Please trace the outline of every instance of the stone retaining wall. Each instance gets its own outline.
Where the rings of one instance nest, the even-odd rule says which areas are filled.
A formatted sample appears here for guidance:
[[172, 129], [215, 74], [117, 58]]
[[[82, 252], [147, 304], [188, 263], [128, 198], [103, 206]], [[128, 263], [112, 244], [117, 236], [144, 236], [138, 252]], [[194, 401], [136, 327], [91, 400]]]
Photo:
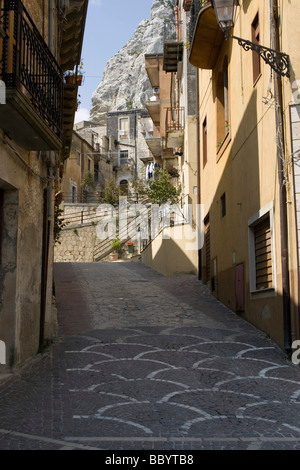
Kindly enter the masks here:
[[61, 231], [59, 242], [55, 245], [54, 256], [54, 262], [93, 262], [93, 255], [96, 238], [96, 225], [84, 225], [82, 226], [69, 228], [65, 228]]

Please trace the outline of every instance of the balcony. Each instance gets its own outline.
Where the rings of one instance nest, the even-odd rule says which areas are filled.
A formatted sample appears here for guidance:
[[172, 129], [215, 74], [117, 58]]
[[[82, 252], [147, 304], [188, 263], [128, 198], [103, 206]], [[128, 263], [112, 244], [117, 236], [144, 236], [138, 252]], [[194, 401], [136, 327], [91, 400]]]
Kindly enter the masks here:
[[1, 27], [0, 44], [0, 78], [5, 83], [6, 91], [6, 104], [0, 105], [0, 126], [6, 134], [22, 147], [28, 150], [59, 150], [62, 146], [62, 117], [63, 95], [63, 76], [60, 68], [41, 35], [30, 17], [21, 0], [7, 0], [0, 2]]
[[78, 85], [74, 84], [64, 84], [63, 87], [63, 148], [61, 153], [61, 157], [62, 161], [69, 157], [70, 153], [73, 136], [73, 131], [74, 121], [77, 104]]
[[61, 41], [60, 52], [60, 63], [63, 71], [71, 70], [78, 64], [80, 64], [83, 39], [86, 21], [88, 6], [88, 0], [66, 0], [59, 2], [65, 5], [63, 12], [63, 24]]
[[114, 170], [122, 169], [126, 170], [132, 168], [133, 166], [133, 162], [131, 158], [129, 157], [128, 152], [129, 151], [122, 151], [117, 155], [115, 155], [113, 162], [113, 166]]
[[183, 144], [184, 138], [185, 116], [185, 108], [180, 107], [178, 108], [167, 108], [166, 119], [166, 147], [175, 149], [176, 148], [180, 148]]
[[153, 156], [153, 157], [157, 158], [161, 157], [163, 148], [163, 141], [161, 137], [156, 137], [149, 135], [150, 136], [146, 136], [146, 142]]
[[152, 86], [153, 87], [159, 87], [160, 85], [160, 70], [163, 57], [163, 55], [161, 54], [146, 54], [145, 57], [145, 68]]
[[177, 72], [178, 70], [178, 65], [183, 59], [183, 42], [173, 41], [165, 41], [164, 44], [163, 67], [164, 72]]
[[201, 69], [214, 69], [219, 56], [224, 39], [224, 35], [218, 25], [214, 9], [211, 4], [210, 0], [205, 0], [201, 1], [197, 0], [193, 0], [191, 7], [190, 41], [191, 44], [189, 62], [194, 66]]
[[160, 117], [161, 105], [160, 96], [159, 92], [156, 93], [154, 92], [147, 95], [146, 107], [152, 120], [155, 125], [159, 125], [160, 121]]

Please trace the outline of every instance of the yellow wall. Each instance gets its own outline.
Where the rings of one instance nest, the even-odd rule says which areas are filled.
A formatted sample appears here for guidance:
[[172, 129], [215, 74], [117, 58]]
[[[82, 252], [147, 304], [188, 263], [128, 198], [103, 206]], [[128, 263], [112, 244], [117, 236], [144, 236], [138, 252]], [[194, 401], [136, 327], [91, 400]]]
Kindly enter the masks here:
[[[272, 81], [269, 95], [268, 91], [271, 77], [271, 67], [261, 60], [261, 75], [254, 85], [252, 73], [252, 52], [243, 50], [236, 40], [227, 39], [223, 45], [216, 68], [212, 71], [199, 70], [200, 110], [200, 133], [206, 116], [208, 127], [208, 162], [203, 169], [203, 153], [201, 144], [201, 201], [204, 205], [205, 215], [209, 213], [211, 222], [210, 243], [211, 273], [217, 265], [217, 274], [215, 295], [223, 302], [235, 311], [236, 304], [235, 281], [235, 267], [240, 263], [244, 263], [245, 281], [245, 317], [272, 337], [283, 347], [282, 271], [281, 266], [281, 241], [279, 212], [280, 208], [275, 119], [274, 90]], [[248, 234], [248, 220], [257, 212], [272, 202], [274, 211], [274, 227], [276, 278], [276, 285], [273, 291], [250, 294]], [[258, 10], [260, 19], [260, 43], [270, 47], [269, 2], [245, 1], [236, 10], [234, 35], [251, 40], [251, 24]], [[229, 84], [229, 134], [218, 150], [216, 82], [218, 71], [222, 70], [224, 60], [227, 55], [228, 60]], [[288, 40], [287, 23], [290, 31], [296, 31], [299, 16], [291, 6], [286, 10], [281, 9], [286, 40], [282, 44], [283, 51], [291, 53], [291, 63], [299, 63], [296, 44], [299, 34]], [[293, 274], [292, 285], [293, 305], [297, 305], [298, 301], [296, 297], [297, 283], [295, 256], [295, 230], [291, 228], [290, 239]], [[291, 95], [291, 79], [283, 78], [286, 97]], [[221, 197], [225, 192], [227, 210], [225, 218], [221, 214]], [[291, 220], [294, 209], [291, 204], [290, 211]], [[205, 257], [203, 253], [203, 262], [205, 270]]]
[[[299, 177], [294, 175], [295, 169], [298, 174], [297, 167], [293, 162], [292, 156], [290, 110], [290, 106], [300, 103], [300, 72], [299, 49], [300, 34], [299, 27], [300, 3], [282, 1], [280, 4], [280, 15], [282, 19], [281, 38], [281, 46], [283, 51], [289, 54], [290, 60], [290, 78], [283, 78], [283, 111], [285, 130], [286, 143], [285, 151], [287, 167], [287, 173], [288, 183], [287, 187], [288, 195], [288, 217], [289, 239], [289, 256], [290, 280], [292, 315], [292, 340], [299, 339], [300, 335], [299, 316], [299, 260], [297, 246], [297, 233], [296, 212], [296, 208], [295, 194], [300, 192], [299, 183]], [[300, 220], [298, 223], [298, 232], [299, 230]]]
[[[168, 276], [184, 274], [197, 274], [197, 259], [198, 253], [197, 249], [187, 249], [191, 243], [185, 239], [177, 240], [176, 228], [172, 227], [164, 231], [157, 237], [153, 241], [141, 254], [142, 262], [163, 274]], [[163, 238], [167, 236], [170, 238]]]

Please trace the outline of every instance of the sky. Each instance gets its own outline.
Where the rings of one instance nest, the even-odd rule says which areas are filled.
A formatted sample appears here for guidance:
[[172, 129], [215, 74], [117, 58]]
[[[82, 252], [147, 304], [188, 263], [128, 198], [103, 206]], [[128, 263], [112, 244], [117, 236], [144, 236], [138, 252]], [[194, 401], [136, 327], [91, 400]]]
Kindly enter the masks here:
[[102, 79], [104, 69], [109, 59], [119, 52], [132, 37], [137, 27], [142, 20], [150, 18], [153, 0], [89, 0], [89, 4], [82, 51], [82, 56], [84, 72], [84, 81], [83, 86], [79, 87], [79, 100], [82, 102], [75, 116], [75, 123], [84, 120], [88, 120], [91, 103], [92, 94], [96, 90]]

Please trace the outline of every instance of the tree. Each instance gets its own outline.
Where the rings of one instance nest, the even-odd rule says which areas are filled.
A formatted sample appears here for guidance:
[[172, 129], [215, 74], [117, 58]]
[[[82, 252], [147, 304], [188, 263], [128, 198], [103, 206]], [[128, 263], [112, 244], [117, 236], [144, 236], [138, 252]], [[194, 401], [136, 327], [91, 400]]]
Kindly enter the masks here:
[[132, 178], [130, 182], [132, 188], [135, 193], [138, 194], [139, 197], [142, 197], [147, 195], [147, 188], [144, 180], [137, 178]]
[[103, 203], [110, 204], [114, 206], [118, 206], [119, 202], [120, 192], [120, 188], [113, 182], [115, 181], [110, 181], [107, 186], [106, 186], [102, 192], [102, 198], [101, 198]]
[[155, 172], [154, 181], [150, 182], [149, 187], [146, 192], [151, 202], [160, 206], [166, 204], [174, 205], [178, 203], [180, 198], [181, 188], [177, 188], [172, 184], [170, 180], [170, 176], [168, 172], [163, 170], [156, 170]]
[[94, 189], [94, 178], [92, 173], [88, 171], [84, 176], [84, 177], [81, 182], [81, 185], [84, 202], [86, 202], [88, 194], [90, 190]]

